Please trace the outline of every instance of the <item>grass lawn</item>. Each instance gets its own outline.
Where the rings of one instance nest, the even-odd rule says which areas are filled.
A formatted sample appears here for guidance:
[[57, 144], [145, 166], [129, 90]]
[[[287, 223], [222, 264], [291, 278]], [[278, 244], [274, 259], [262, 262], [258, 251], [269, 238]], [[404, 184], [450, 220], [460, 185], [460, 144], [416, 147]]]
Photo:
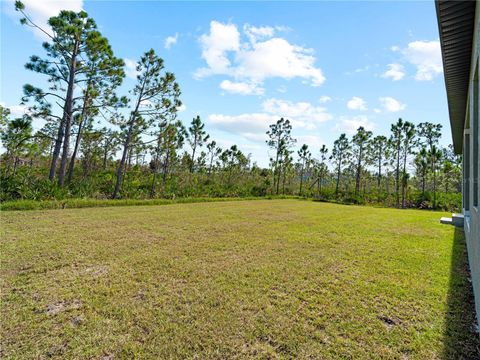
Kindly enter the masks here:
[[1, 216], [1, 358], [90, 358], [94, 359], [139, 358], [165, 359], [170, 358], [224, 359], [228, 358], [403, 359], [434, 359], [479, 358], [479, 336], [473, 331], [474, 317], [463, 235], [453, 227], [439, 224], [440, 213], [339, 205], [297, 200], [257, 200], [158, 206], [119, 207], [15, 212], [3, 212]]

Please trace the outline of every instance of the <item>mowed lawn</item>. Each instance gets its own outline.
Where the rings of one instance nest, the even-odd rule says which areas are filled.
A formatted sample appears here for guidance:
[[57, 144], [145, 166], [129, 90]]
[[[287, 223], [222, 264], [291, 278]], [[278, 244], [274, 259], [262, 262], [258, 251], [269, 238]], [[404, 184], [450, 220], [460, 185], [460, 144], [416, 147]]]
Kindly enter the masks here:
[[299, 200], [259, 200], [158, 206], [124, 207], [8, 212], [1, 213], [1, 358], [70, 358], [113, 359], [119, 358], [184, 359], [276, 358], [321, 359], [433, 359], [479, 358], [479, 336], [474, 331], [474, 317], [463, 235], [451, 226], [438, 224], [442, 213], [339, 205]]

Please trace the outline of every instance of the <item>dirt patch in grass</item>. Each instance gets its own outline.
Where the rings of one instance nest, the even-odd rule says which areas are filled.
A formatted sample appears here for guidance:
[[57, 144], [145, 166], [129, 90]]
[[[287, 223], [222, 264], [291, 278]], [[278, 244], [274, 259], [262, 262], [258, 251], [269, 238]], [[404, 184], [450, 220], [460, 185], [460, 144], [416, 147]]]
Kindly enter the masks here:
[[45, 311], [47, 315], [52, 316], [56, 315], [62, 312], [78, 309], [82, 308], [82, 302], [78, 300], [74, 300], [72, 301], [58, 301], [54, 303], [48, 304]]

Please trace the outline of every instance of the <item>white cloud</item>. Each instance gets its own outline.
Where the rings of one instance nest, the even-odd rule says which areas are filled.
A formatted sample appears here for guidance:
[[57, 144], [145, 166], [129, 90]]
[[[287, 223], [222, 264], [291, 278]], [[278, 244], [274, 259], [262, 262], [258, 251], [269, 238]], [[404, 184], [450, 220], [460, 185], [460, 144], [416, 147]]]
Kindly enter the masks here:
[[428, 81], [433, 79], [437, 75], [443, 73], [443, 67], [441, 55], [440, 42], [437, 40], [433, 41], [418, 41], [410, 42], [407, 48], [403, 49], [402, 52], [406, 58], [411, 64], [415, 65], [417, 70], [416, 72], [415, 79], [421, 81]]
[[280, 37], [273, 37], [278, 27], [254, 27], [248, 24], [244, 26], [244, 33], [249, 41], [241, 42], [241, 36], [236, 25], [232, 24], [223, 24], [214, 20], [210, 24], [210, 30], [208, 34], [204, 34], [199, 38], [202, 49], [202, 57], [209, 67], [198, 69], [194, 75], [198, 78], [218, 74], [227, 75], [244, 82], [256, 83], [261, 85], [265, 79], [276, 77], [287, 79], [300, 78], [314, 86], [320, 86], [325, 80], [323, 72], [315, 66], [316, 59], [313, 55], [313, 50], [300, 46], [292, 44]]
[[125, 70], [127, 77], [134, 79], [137, 79], [137, 77], [139, 73], [136, 69], [137, 63], [136, 61], [128, 58], [125, 58], [124, 60], [126, 69]]
[[354, 96], [347, 102], [347, 107], [352, 110], [367, 110], [367, 103], [362, 98]]
[[405, 75], [405, 70], [403, 65], [396, 63], [392, 63], [387, 65], [388, 69], [381, 76], [385, 78], [390, 78], [394, 81], [397, 81], [402, 79]]
[[230, 51], [237, 52], [240, 48], [240, 34], [236, 26], [232, 24], [223, 24], [214, 20], [210, 24], [210, 33], [202, 35], [199, 40], [202, 48], [202, 58], [206, 61], [208, 68], [199, 69], [196, 74], [197, 77], [202, 77], [215, 74], [229, 74], [231, 63], [226, 53]]
[[311, 50], [298, 46], [290, 44], [287, 40], [280, 38], [273, 38], [265, 41], [252, 44], [252, 48], [248, 50], [243, 50], [237, 53], [237, 58], [239, 62], [234, 73], [237, 77], [248, 78], [262, 82], [267, 78], [276, 77], [291, 79], [297, 77], [310, 81], [311, 86], [319, 86], [325, 81], [325, 77], [320, 69], [314, 66], [315, 59], [311, 54]]
[[277, 92], [284, 93], [286, 93], [288, 89], [287, 88], [285, 85], [282, 85], [277, 88]]
[[348, 134], [348, 135], [352, 135], [356, 133], [357, 129], [361, 126], [365, 128], [366, 130], [373, 131], [375, 127], [373, 122], [370, 121], [366, 115], [360, 115], [352, 117], [340, 117], [340, 118], [335, 127], [336, 130], [340, 132], [344, 132]]
[[277, 121], [278, 117], [274, 115], [263, 113], [245, 113], [247, 114], [234, 115], [234, 116], [219, 114], [212, 114], [208, 116], [209, 121], [215, 128], [237, 135], [241, 136], [248, 140], [256, 142], [263, 142], [266, 138], [266, 132], [268, 129], [269, 125]]
[[246, 35], [249, 39], [251, 43], [255, 43], [257, 40], [262, 39], [269, 38], [273, 36], [275, 32], [275, 28], [268, 26], [264, 26], [258, 27], [252, 26], [248, 24], [243, 25], [243, 30]]
[[[81, 11], [83, 7], [83, 0], [21, 0], [25, 6], [25, 13], [39, 26], [52, 36], [52, 34], [48, 25], [48, 21], [50, 17], [57, 16], [61, 10], [71, 10], [77, 12]], [[31, 29], [38, 38], [42, 40], [47, 39], [47, 36], [41, 31], [35, 28], [26, 26], [26, 28]], [[16, 18], [20, 18], [21, 14], [14, 11], [14, 1], [7, 1], [7, 6], [11, 6], [12, 11], [7, 10], [7, 12]]]
[[419, 81], [428, 81], [433, 80], [433, 78], [443, 72], [443, 66], [441, 54], [441, 49], [439, 40], [426, 41], [418, 40], [409, 43], [406, 48], [401, 48], [398, 46], [392, 46], [391, 50], [403, 55], [403, 60], [416, 67], [415, 79]]
[[370, 66], [368, 65], [365, 66], [361, 68], [358, 68], [353, 71], [356, 73], [360, 73], [368, 71], [370, 68]]
[[398, 100], [391, 97], [380, 97], [379, 100], [385, 110], [389, 112], [397, 112], [405, 109], [406, 105], [402, 103]]
[[173, 36], [169, 36], [165, 39], [164, 46], [166, 49], [170, 49], [172, 45], [176, 44], [178, 39], [178, 33], [177, 33]]
[[322, 103], [326, 103], [331, 101], [333, 99], [329, 96], [322, 96], [319, 98], [319, 102]]
[[328, 113], [327, 113], [325, 108], [315, 106], [308, 102], [293, 102], [282, 100], [272, 98], [264, 101], [262, 105], [264, 110], [268, 113], [287, 118], [293, 121], [302, 122], [304, 127], [309, 127], [315, 123], [321, 123], [329, 120], [333, 117]]
[[263, 95], [265, 90], [261, 87], [257, 86], [258, 85], [254, 83], [240, 82], [233, 82], [229, 80], [223, 80], [220, 84], [220, 88], [230, 93], [236, 94], [247, 95]]
[[27, 106], [23, 105], [18, 105], [6, 106], [2, 104], [2, 106], [7, 107], [10, 111], [11, 116], [14, 118], [21, 117], [29, 113]]
[[294, 129], [300, 129], [311, 130], [315, 129], [317, 124], [331, 119], [332, 117], [324, 108], [315, 106], [307, 102], [298, 102], [296, 103], [288, 101], [276, 99], [268, 99], [263, 102], [262, 106], [263, 112], [234, 115], [212, 114], [208, 117], [210, 124], [219, 129], [237, 135], [241, 136], [248, 140], [263, 142], [266, 138], [265, 133], [268, 129], [270, 124], [275, 123], [281, 116], [290, 120]]
[[186, 111], [187, 108], [185, 104], [183, 104], [177, 108], [177, 112], [182, 112]]

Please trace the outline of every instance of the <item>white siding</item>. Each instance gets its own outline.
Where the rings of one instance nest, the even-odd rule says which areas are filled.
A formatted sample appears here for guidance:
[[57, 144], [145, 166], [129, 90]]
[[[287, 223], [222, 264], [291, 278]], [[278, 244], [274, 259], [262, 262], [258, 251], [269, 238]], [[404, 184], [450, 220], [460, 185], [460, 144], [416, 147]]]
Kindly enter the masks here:
[[469, 261], [471, 272], [478, 320], [480, 326], [480, 187], [478, 182], [480, 174], [480, 131], [479, 127], [480, 119], [480, 91], [478, 77], [479, 77], [480, 57], [480, 7], [477, 3], [476, 10], [474, 37], [472, 55], [469, 89], [469, 99], [465, 124], [463, 156], [464, 158], [464, 198], [463, 203], [465, 219], [465, 232], [467, 244]]

